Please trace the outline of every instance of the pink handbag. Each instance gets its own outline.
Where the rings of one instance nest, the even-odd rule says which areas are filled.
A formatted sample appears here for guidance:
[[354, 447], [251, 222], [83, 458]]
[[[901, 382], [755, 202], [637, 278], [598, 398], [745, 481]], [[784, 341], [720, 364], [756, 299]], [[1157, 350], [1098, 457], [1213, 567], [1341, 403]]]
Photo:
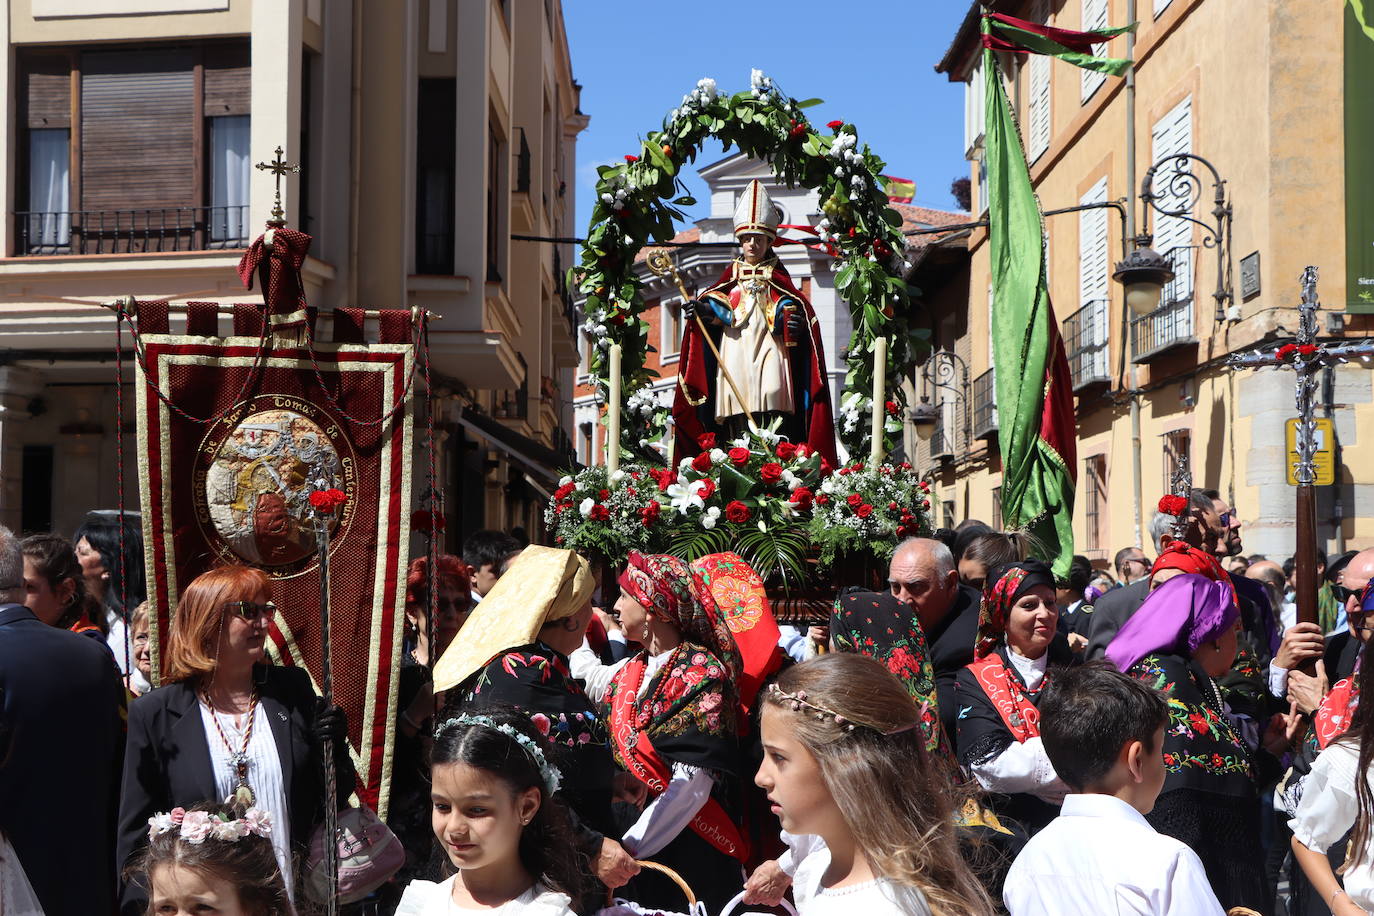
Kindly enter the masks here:
[[[339, 861], [338, 902], [347, 904], [363, 899], [394, 876], [405, 863], [405, 851], [400, 841], [369, 807], [345, 808], [338, 813], [336, 841]], [[324, 825], [315, 830], [310, 846], [304, 882], [306, 893], [312, 901], [322, 904], [327, 903], [326, 870], [324, 860]]]

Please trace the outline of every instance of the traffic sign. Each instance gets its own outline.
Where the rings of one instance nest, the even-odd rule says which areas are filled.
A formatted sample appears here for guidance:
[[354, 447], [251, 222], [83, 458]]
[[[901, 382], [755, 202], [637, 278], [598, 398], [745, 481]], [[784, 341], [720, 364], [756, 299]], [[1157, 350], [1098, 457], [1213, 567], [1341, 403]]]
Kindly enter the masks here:
[[[1314, 476], [1314, 486], [1332, 486], [1336, 479], [1335, 434], [1334, 421], [1330, 418], [1316, 418], [1314, 422], [1315, 451], [1313, 456]], [[1295, 418], [1286, 421], [1286, 447], [1288, 459], [1286, 469], [1287, 483], [1293, 486], [1298, 485], [1295, 468], [1299, 459], [1297, 447], [1297, 432], [1299, 420]]]

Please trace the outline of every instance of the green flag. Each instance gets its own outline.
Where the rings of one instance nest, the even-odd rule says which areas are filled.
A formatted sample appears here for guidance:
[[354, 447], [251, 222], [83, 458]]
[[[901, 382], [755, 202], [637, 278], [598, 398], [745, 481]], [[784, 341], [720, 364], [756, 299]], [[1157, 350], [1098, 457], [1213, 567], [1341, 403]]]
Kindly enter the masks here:
[[1002, 507], [1005, 527], [1025, 529], [1040, 542], [1039, 554], [1052, 565], [1057, 576], [1066, 577], [1073, 554], [1072, 514], [1076, 474], [1076, 421], [1068, 362], [1048, 295], [1042, 218], [995, 52], [984, 49], [986, 109], [985, 145], [991, 278], [995, 293], [992, 319], [999, 445], [1003, 462]]

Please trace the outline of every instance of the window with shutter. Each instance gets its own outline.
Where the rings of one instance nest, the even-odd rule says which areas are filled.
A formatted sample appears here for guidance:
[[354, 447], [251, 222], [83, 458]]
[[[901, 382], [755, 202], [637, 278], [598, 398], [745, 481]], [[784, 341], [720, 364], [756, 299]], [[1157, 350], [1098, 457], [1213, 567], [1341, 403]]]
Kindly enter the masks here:
[[1153, 13], [1155, 18], [1158, 18], [1171, 4], [1173, 0], [1153, 0]]
[[[1082, 0], [1082, 31], [1102, 30], [1108, 26], [1108, 0]], [[1085, 104], [1106, 80], [1105, 74], [1084, 70], [1081, 73], [1081, 100]], [[1092, 53], [1099, 56], [1105, 52], [1106, 43], [1093, 45]]]
[[972, 67], [966, 82], [965, 97], [965, 154], [967, 159], [972, 160], [982, 145], [985, 128], [985, 90], [981, 57], [979, 56]]
[[[1051, 69], [1051, 58], [1045, 55], [1030, 55], [1029, 64], [1028, 108], [1029, 134], [1028, 150], [1029, 162], [1034, 163], [1046, 151], [1050, 143], [1052, 130], [1050, 81]], [[1032, 20], [1038, 23], [1048, 23], [1049, 18], [1047, 4], [1042, 0], [1038, 1], [1032, 11]]]
[[[1193, 224], [1181, 217], [1159, 216], [1154, 227], [1154, 249], [1172, 261], [1176, 276], [1165, 290], [1162, 305], [1191, 300], [1193, 293]], [[1155, 124], [1152, 130], [1152, 159], [1156, 163], [1169, 156], [1190, 152], [1191, 146], [1191, 97], [1186, 97]], [[1186, 194], [1172, 194], [1170, 188], [1156, 183], [1155, 191], [1161, 195], [1159, 203], [1164, 210], [1181, 210], [1189, 204]], [[1190, 323], [1192, 310], [1186, 310]]]
[[[1079, 211], [1079, 273], [1078, 354], [1075, 368], [1083, 380], [1107, 378], [1108, 361], [1109, 263], [1108, 240], [1108, 214], [1105, 207]], [[1107, 200], [1107, 180], [1104, 175], [1080, 200], [1080, 205], [1104, 204]]]

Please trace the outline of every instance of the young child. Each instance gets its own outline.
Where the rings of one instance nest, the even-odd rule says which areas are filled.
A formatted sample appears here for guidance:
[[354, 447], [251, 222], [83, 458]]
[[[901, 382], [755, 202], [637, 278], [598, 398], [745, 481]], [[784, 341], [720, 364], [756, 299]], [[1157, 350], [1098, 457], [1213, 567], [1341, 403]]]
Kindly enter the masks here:
[[[960, 856], [955, 836], [950, 773], [927, 755], [921, 713], [901, 683], [880, 663], [865, 656], [837, 653], [817, 657], [787, 670], [762, 696], [761, 731], [764, 759], [755, 780], [767, 793], [786, 833], [803, 838], [786, 858], [798, 859], [791, 882], [795, 901], [801, 916], [860, 913], [864, 916], [984, 916], [993, 912], [989, 898]], [[774, 862], [763, 865], [748, 882], [756, 903], [781, 897], [788, 882], [784, 874], [790, 867]]]
[[1143, 817], [1152, 809], [1166, 778], [1162, 749], [1169, 712], [1164, 698], [1141, 681], [1096, 662], [1062, 672], [1042, 700], [1040, 729], [1045, 751], [1061, 779], [1071, 788], [1059, 815], [1029, 841], [1011, 867], [1004, 886], [1004, 902], [1012, 916], [1124, 913], [1222, 916], [1223, 912], [1209, 884], [1200, 858], [1180, 841], [1158, 834]]
[[580, 895], [582, 880], [566, 812], [553, 795], [560, 783], [560, 773], [549, 761], [551, 747], [526, 716], [506, 710], [489, 710], [480, 715], [464, 715], [447, 720], [437, 728], [432, 753], [432, 830], [457, 873], [441, 883], [417, 880], [407, 886], [395, 916], [446, 916], [454, 910], [479, 910], [531, 916], [572, 916], [571, 899]]
[[254, 807], [244, 811], [228, 806], [198, 805], [189, 810], [178, 808], [149, 818], [149, 843], [130, 872], [149, 888], [149, 913], [165, 916], [294, 916], [272, 844], [270, 815]]

